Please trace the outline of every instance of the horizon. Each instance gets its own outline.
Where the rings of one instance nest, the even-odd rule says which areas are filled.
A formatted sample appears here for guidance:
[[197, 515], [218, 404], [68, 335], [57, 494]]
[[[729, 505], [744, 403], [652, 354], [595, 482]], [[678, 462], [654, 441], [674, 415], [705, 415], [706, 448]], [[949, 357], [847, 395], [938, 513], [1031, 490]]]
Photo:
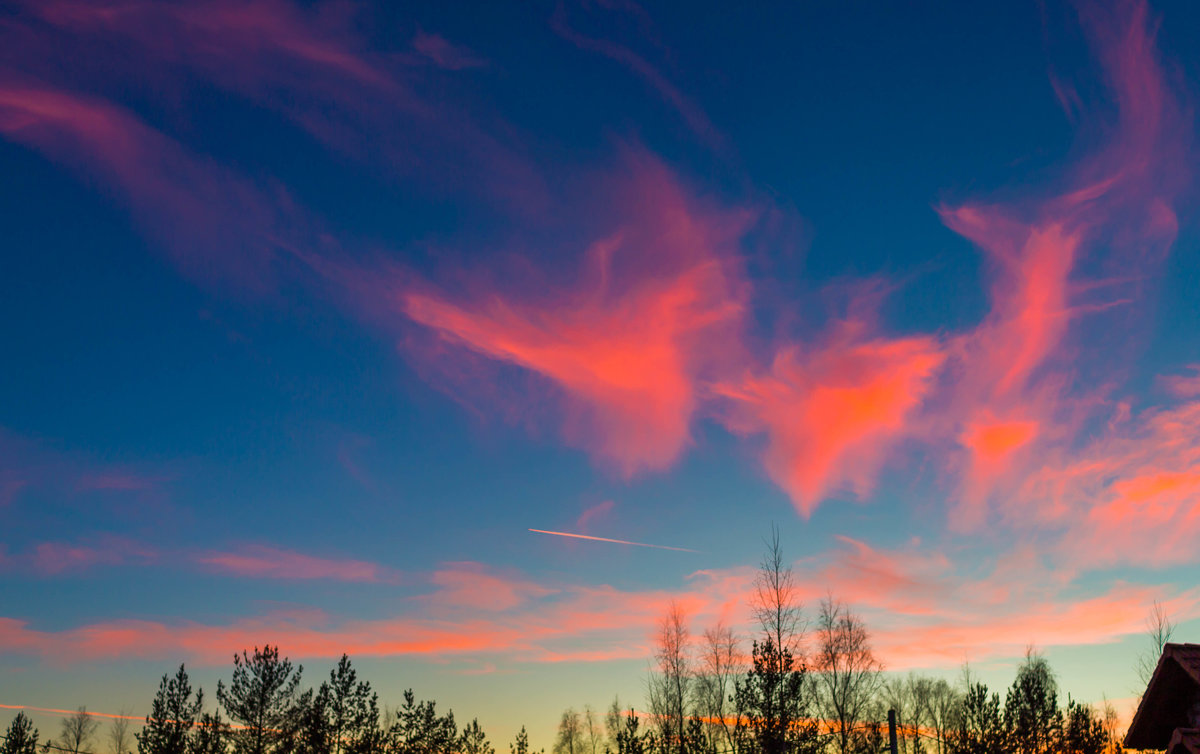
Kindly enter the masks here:
[[[682, 607], [693, 637], [724, 621], [747, 642], [755, 631], [747, 604], [765, 540], [775, 526], [809, 617], [828, 594], [862, 617], [885, 672], [957, 680], [964, 665], [1001, 693], [1032, 646], [1049, 661], [1064, 699], [1117, 704], [1127, 723], [1138, 695], [1148, 616], [1161, 605], [1181, 642], [1200, 642], [1200, 256], [1193, 163], [1200, 9], [1182, 1], [1016, 2], [999, 7], [667, 4], [592, 1], [464, 5], [288, 0], [15, 0], [0, 22], [0, 212], [6, 219], [0, 430], [0, 725], [23, 707], [145, 717], [161, 676], [183, 664], [211, 702], [236, 653], [271, 643], [319, 683], [344, 652], [390, 706], [407, 690], [480, 725], [501, 752], [522, 724], [547, 751], [564, 708], [605, 710], [613, 697], [644, 711], [656, 633], [670, 603]], [[48, 738], [59, 717], [43, 710], [33, 717]]]

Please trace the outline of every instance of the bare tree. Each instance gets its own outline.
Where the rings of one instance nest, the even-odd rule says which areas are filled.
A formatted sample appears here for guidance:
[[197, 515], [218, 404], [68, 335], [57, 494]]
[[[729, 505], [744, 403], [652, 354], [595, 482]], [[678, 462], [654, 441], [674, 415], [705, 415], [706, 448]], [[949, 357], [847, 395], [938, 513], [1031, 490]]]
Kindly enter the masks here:
[[619, 742], [618, 737], [624, 728], [623, 711], [618, 697], [615, 696], [605, 716], [606, 749], [611, 752], [617, 752], [619, 748]]
[[804, 630], [801, 605], [798, 598], [792, 570], [784, 561], [777, 527], [772, 525], [771, 539], [766, 542], [767, 548], [755, 579], [752, 607], [754, 615], [764, 633], [770, 637], [775, 647], [780, 651], [788, 651], [798, 660], [803, 657], [802, 646]]
[[569, 708], [563, 712], [558, 728], [555, 742], [552, 748], [553, 754], [583, 754], [584, 750], [583, 736], [581, 715], [573, 708]]
[[590, 705], [585, 705], [583, 717], [583, 736], [586, 747], [589, 754], [601, 754], [599, 749], [602, 744], [603, 738], [602, 731], [594, 711]]
[[865, 623], [842, 603], [829, 596], [822, 601], [817, 623], [817, 645], [813, 663], [825, 717], [835, 725], [837, 751], [841, 754], [850, 754], [854, 726], [861, 721], [880, 683], [881, 663], [873, 656]]
[[86, 707], [80, 706], [76, 712], [63, 719], [60, 731], [60, 738], [56, 743], [62, 749], [77, 754], [86, 749], [89, 742], [99, 725], [97, 721], [87, 713]]
[[685, 726], [687, 722], [687, 705], [691, 680], [689, 635], [684, 614], [678, 604], [672, 601], [659, 627], [658, 644], [655, 651], [656, 671], [651, 677], [649, 687], [649, 700], [651, 711], [658, 724], [664, 751], [673, 749], [682, 754], [685, 747]]
[[961, 701], [959, 693], [944, 679], [938, 679], [932, 683], [929, 711], [929, 726], [934, 731], [935, 739], [936, 754], [947, 754], [958, 708]]
[[122, 708], [117, 717], [112, 719], [108, 734], [109, 743], [112, 754], [131, 754], [134, 742], [132, 734], [129, 730], [131, 711]]
[[724, 741], [729, 751], [737, 753], [740, 737], [734, 735], [734, 724], [730, 720], [733, 710], [730, 700], [739, 672], [739, 643], [731, 628], [722, 621], [705, 631], [700, 656], [700, 668], [695, 680], [694, 691], [696, 708], [717, 732], [717, 737]]
[[[881, 687], [879, 696], [884, 708], [894, 710], [896, 714], [897, 724], [901, 731], [909, 721], [912, 708], [911, 697], [911, 686], [903, 676], [895, 676], [886, 680]], [[911, 750], [907, 737], [901, 735], [898, 740], [898, 751], [903, 754]]]
[[1160, 602], [1155, 601], [1152, 609], [1146, 621], [1147, 629], [1146, 635], [1149, 640], [1150, 647], [1138, 657], [1137, 670], [1141, 682], [1141, 689], [1144, 690], [1148, 685], [1166, 644], [1170, 642], [1175, 628]]
[[1106, 739], [1105, 750], [1106, 754], [1119, 754], [1122, 750], [1120, 744], [1119, 734], [1120, 714], [1111, 701], [1104, 696], [1102, 706], [1102, 723]]

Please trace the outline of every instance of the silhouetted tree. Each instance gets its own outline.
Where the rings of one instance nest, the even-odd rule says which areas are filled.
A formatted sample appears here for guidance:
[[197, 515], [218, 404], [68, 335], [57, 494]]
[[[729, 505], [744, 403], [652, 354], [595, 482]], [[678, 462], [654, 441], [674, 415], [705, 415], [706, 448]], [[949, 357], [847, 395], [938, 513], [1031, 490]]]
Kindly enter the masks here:
[[949, 748], [951, 754], [1003, 754], [1005, 733], [999, 693], [990, 693], [985, 684], [969, 681], [959, 709], [957, 729], [952, 736]]
[[510, 750], [510, 754], [530, 754], [528, 735], [524, 724], [517, 733], [514, 741], [509, 746]]
[[772, 536], [756, 577], [753, 606], [763, 637], [752, 644], [752, 668], [735, 687], [735, 697], [739, 711], [762, 754], [780, 754], [816, 750], [816, 724], [808, 718], [811, 704], [807, 693], [805, 664], [797, 657], [802, 643], [802, 616], [791, 569], [785, 565], [777, 529], [772, 526]]
[[1106, 739], [1105, 754], [1122, 754], [1123, 748], [1119, 732], [1120, 720], [1120, 715], [1117, 709], [1106, 697], [1103, 703], [1102, 723], [1104, 727]]
[[197, 689], [194, 695], [185, 667], [182, 663], [173, 677], [164, 674], [152, 705], [152, 709], [141, 732], [135, 734], [139, 754], [186, 754], [191, 729], [203, 706], [202, 692]]
[[644, 754], [647, 748], [645, 740], [639, 729], [639, 721], [632, 708], [624, 718], [622, 729], [616, 735], [618, 754]]
[[201, 714], [197, 721], [191, 736], [189, 751], [193, 754], [226, 754], [230, 744], [232, 731], [227, 723], [222, 720], [219, 712]]
[[583, 754], [583, 726], [580, 714], [574, 708], [569, 708], [562, 713], [557, 730], [556, 737], [552, 750], [553, 754]]
[[302, 695], [300, 706], [301, 747], [315, 754], [368, 754], [379, 749], [383, 741], [377, 695], [371, 691], [370, 683], [359, 681], [347, 655], [343, 654], [337, 665], [315, 693]]
[[614, 696], [613, 700], [605, 715], [605, 749], [609, 752], [615, 752], [619, 749], [618, 736], [624, 728], [623, 716], [619, 698]]
[[1108, 739], [1103, 722], [1090, 706], [1081, 704], [1069, 699], [1062, 730], [1061, 744], [1056, 749], [1063, 754], [1103, 754], [1107, 747]]
[[663, 751], [684, 754], [687, 713], [691, 676], [689, 649], [689, 635], [684, 614], [675, 602], [671, 602], [667, 613], [660, 622], [657, 647], [655, 653], [657, 672], [651, 676], [649, 688], [650, 711], [654, 714]]
[[585, 744], [588, 754], [601, 754], [601, 749], [603, 741], [603, 733], [600, 724], [594, 711], [590, 705], [585, 705], [583, 715], [583, 731]]
[[796, 663], [790, 650], [776, 646], [772, 636], [768, 635], [761, 642], [755, 641], [752, 647], [752, 668], [736, 687], [735, 696], [760, 751], [764, 754], [786, 754], [816, 750], [816, 723], [808, 718], [808, 700], [805, 693], [805, 671], [803, 665]]
[[57, 744], [61, 750], [77, 754], [86, 748], [87, 744], [99, 726], [98, 722], [87, 713], [86, 708], [81, 706], [73, 713], [61, 721], [60, 735]]
[[1152, 610], [1146, 621], [1146, 634], [1149, 645], [1143, 653], [1138, 657], [1137, 668], [1138, 675], [1141, 682], [1139, 694], [1148, 686], [1154, 671], [1165, 646], [1171, 640], [1175, 627], [1161, 604], [1155, 600]]
[[464, 726], [459, 738], [458, 748], [459, 754], [495, 754], [494, 747], [490, 744], [476, 717], [471, 722]]
[[436, 703], [432, 701], [416, 702], [414, 692], [410, 689], [404, 692], [404, 704], [396, 711], [396, 720], [388, 732], [387, 751], [397, 754], [447, 754], [452, 751], [458, 740], [457, 727], [452, 710], [442, 717], [436, 713]]
[[281, 658], [277, 647], [266, 645], [260, 651], [256, 646], [252, 655], [244, 651], [239, 655], [234, 655], [234, 670], [230, 685], [218, 684], [217, 697], [233, 721], [244, 727], [234, 732], [232, 745], [237, 754], [272, 754], [285, 751], [289, 741], [295, 734], [297, 690], [302, 672], [302, 666], [295, 666], [286, 658]]
[[1045, 754], [1052, 751], [1059, 739], [1062, 726], [1062, 714], [1057, 705], [1057, 684], [1046, 660], [1030, 649], [1027, 653], [1025, 662], [1018, 668], [1017, 675], [1005, 700], [1004, 721], [1009, 747], [1015, 754]]
[[33, 727], [31, 719], [21, 710], [10, 724], [5, 733], [5, 740], [0, 743], [0, 754], [36, 754], [39, 732]]
[[829, 595], [822, 603], [817, 622], [817, 648], [813, 658], [813, 667], [820, 692], [819, 698], [824, 718], [835, 725], [835, 743], [838, 754], [850, 754], [853, 728], [863, 717], [879, 685], [882, 665], [874, 658], [865, 624], [844, 605]]
[[948, 743], [961, 700], [959, 694], [955, 688], [944, 679], [936, 679], [931, 684], [929, 704], [927, 708], [928, 714], [927, 725], [934, 733], [936, 754], [946, 754], [948, 750]]
[[119, 712], [119, 716], [112, 719], [109, 727], [108, 738], [112, 754], [130, 754], [133, 738], [129, 728], [129, 718], [131, 711], [123, 709]]
[[739, 751], [739, 737], [735, 735], [735, 727], [729, 720], [732, 711], [730, 700], [739, 671], [738, 642], [732, 630], [722, 622], [705, 631], [699, 661], [699, 671], [693, 683], [696, 711], [708, 719], [727, 750], [735, 754]]

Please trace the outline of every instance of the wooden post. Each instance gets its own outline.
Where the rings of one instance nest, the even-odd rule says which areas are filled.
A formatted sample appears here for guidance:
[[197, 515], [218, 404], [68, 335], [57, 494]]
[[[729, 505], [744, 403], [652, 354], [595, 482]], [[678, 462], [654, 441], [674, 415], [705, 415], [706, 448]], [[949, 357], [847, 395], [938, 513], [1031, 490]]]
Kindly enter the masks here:
[[894, 709], [889, 709], [888, 714], [889, 738], [889, 748], [890, 754], [898, 754], [898, 747], [896, 723], [896, 714]]

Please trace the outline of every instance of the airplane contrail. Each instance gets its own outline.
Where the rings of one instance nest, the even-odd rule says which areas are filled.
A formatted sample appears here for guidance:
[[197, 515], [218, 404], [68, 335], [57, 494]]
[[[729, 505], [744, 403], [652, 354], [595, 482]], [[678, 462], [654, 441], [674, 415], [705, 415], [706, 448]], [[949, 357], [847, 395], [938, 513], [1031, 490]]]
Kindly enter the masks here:
[[565, 537], [604, 542], [651, 548], [694, 553], [699, 553], [699, 551], [692, 549], [645, 543], [641, 543], [617, 539], [608, 538], [565, 532], [544, 530], [529, 528], [528, 531], [532, 532]]

